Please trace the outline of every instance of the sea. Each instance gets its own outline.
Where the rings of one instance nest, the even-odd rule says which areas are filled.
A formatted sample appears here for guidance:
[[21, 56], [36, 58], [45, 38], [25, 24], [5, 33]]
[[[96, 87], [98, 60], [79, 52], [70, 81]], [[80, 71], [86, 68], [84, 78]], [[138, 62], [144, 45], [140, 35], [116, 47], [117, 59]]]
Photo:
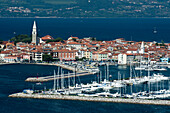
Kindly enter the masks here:
[[[36, 89], [34, 90], [42, 89], [45, 87], [48, 89], [53, 88], [53, 81], [45, 82], [40, 85], [36, 85], [36, 83], [25, 82], [26, 77], [38, 77], [42, 76], [53, 75], [54, 70], [58, 71], [58, 67], [49, 65], [43, 65], [23, 64], [11, 64], [7, 65], [0, 65], [0, 107], [1, 105], [0, 113], [170, 113], [170, 106], [148, 105], [133, 104], [117, 103], [94, 102], [81, 101], [71, 100], [56, 100], [40, 99], [18, 98], [10, 98], [7, 96], [13, 93], [20, 92], [21, 92], [25, 89]], [[125, 78], [129, 77], [129, 67], [127, 66], [109, 66], [109, 75], [112, 75], [111, 79], [113, 80], [118, 79], [118, 75], [121, 75], [121, 78]], [[76, 77], [76, 82], [79, 83], [89, 83], [96, 80], [97, 82], [99, 76], [97, 75], [90, 75], [86, 76]], [[149, 86], [151, 86], [151, 90], [161, 89], [166, 88], [164, 89], [169, 89], [168, 81], [163, 81], [165, 82], [154, 83]], [[148, 90], [147, 86], [143, 84], [141, 85], [133, 85], [133, 92], [143, 91], [144, 90]], [[106, 66], [101, 66], [100, 69], [102, 72], [102, 77], [104, 80], [105, 74]], [[168, 71], [162, 72], [165, 76], [170, 76], [169, 73], [170, 73], [170, 69], [166, 70]], [[133, 72], [133, 78], [134, 76], [138, 76], [139, 72]], [[65, 88], [67, 85], [67, 79], [65, 79]], [[147, 76], [147, 72], [143, 72], [142, 74]], [[64, 70], [64, 73], [68, 73], [68, 70]], [[122, 87], [121, 92], [123, 93], [124, 89]], [[119, 92], [121, 90], [119, 89], [114, 89]], [[156, 73], [158, 72], [151, 72], [151, 74]], [[129, 89], [127, 86], [127, 90]]]
[[4, 40], [8, 40], [13, 37], [20, 34], [26, 34], [31, 36], [33, 21], [36, 21], [37, 25], [37, 30], [39, 38], [40, 37], [42, 37], [46, 35], [50, 35], [55, 38], [60, 37], [64, 39], [65, 40], [69, 38], [71, 36], [82, 38], [89, 37], [94, 37], [98, 40], [113, 40], [117, 38], [124, 38], [125, 40], [142, 41], [170, 42], [170, 18], [0, 18], [0, 24], [1, 28], [0, 33], [0, 39]]

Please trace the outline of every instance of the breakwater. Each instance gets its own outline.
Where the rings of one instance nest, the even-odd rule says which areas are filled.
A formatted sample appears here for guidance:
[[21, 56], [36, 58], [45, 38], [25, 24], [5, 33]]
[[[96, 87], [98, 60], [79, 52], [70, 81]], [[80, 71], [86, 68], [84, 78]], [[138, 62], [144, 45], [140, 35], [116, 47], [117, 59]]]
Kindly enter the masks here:
[[[52, 80], [54, 80], [54, 76], [47, 76], [45, 77], [37, 77], [39, 78], [35, 77], [30, 77], [25, 80], [27, 82], [44, 82]], [[86, 72], [82, 72], [80, 73], [76, 73], [76, 76], [75, 73], [65, 74], [64, 75], [64, 76], [59, 75], [55, 75], [57, 76], [56, 79], [67, 78], [78, 76], [82, 76], [95, 74], [96, 73]]]
[[61, 95], [53, 95], [37, 94], [32, 94], [18, 93], [14, 93], [16, 94], [12, 94], [7, 97], [20, 98], [28, 98], [43, 99], [51, 99], [66, 100], [72, 100], [87, 101], [102, 102], [106, 102], [121, 103], [139, 104], [143, 104], [158, 105], [163, 105], [170, 106], [170, 101], [168, 100], [152, 100], [136, 99], [128, 99], [118, 98], [114, 98], [98, 97], [89, 97], [77, 96]]

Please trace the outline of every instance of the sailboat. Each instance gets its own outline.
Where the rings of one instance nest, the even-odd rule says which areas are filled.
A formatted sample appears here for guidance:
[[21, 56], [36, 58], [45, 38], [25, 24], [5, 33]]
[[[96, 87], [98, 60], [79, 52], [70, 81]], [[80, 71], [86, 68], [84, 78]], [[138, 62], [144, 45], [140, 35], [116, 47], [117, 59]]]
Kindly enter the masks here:
[[157, 32], [157, 30], [155, 26], [153, 32], [155, 35]]

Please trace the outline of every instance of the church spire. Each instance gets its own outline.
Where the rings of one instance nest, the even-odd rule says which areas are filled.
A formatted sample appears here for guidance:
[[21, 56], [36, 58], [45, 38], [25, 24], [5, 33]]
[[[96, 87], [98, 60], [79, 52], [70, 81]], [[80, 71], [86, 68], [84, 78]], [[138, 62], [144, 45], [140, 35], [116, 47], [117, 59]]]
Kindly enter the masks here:
[[144, 43], [142, 40], [140, 51], [139, 53], [144, 54], [145, 50]]
[[36, 26], [36, 22], [34, 21], [32, 33], [32, 43], [36, 45], [37, 45], [37, 33]]
[[34, 29], [36, 29], [36, 21], [34, 21], [33, 28]]

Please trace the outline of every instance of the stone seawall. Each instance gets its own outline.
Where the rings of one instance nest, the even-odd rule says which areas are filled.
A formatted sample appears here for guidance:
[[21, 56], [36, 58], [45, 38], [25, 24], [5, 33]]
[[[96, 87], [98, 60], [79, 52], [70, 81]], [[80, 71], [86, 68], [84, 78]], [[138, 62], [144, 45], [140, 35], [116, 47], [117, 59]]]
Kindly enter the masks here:
[[72, 100], [87, 101], [102, 102], [106, 102], [121, 103], [139, 104], [143, 104], [158, 105], [163, 105], [170, 106], [170, 101], [168, 100], [151, 100], [135, 99], [130, 99], [114, 98], [98, 97], [88, 97], [76, 96], [60, 95], [49, 95], [33, 94], [28, 94], [20, 93], [17, 93], [9, 95], [9, 97], [22, 98], [29, 98], [44, 99], [52, 99], [67, 100]]

